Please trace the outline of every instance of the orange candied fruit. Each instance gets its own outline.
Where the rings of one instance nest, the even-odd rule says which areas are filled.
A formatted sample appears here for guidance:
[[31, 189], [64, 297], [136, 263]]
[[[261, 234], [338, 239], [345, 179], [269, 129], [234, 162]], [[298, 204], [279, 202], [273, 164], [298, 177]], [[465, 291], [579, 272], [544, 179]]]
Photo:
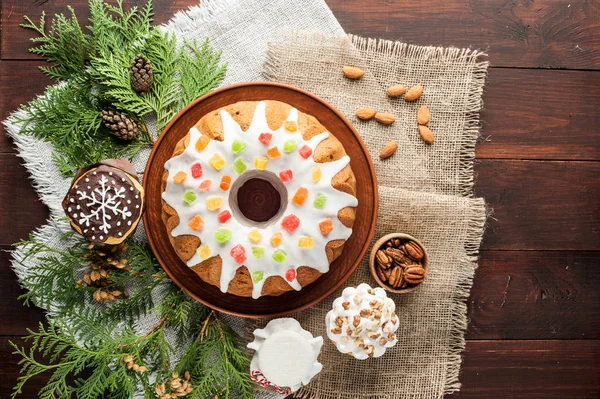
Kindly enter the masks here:
[[198, 152], [202, 152], [206, 147], [210, 141], [210, 140], [207, 136], [203, 135], [201, 135], [199, 139], [197, 141], [195, 145], [195, 147]]
[[277, 158], [281, 156], [281, 154], [276, 145], [275, 147], [270, 148], [267, 150], [267, 154], [269, 157], [269, 158], [273, 159]]
[[186, 179], [187, 175], [188, 174], [182, 171], [178, 171], [174, 176], [173, 179], [175, 183], [179, 184], [183, 183]]
[[319, 223], [319, 227], [321, 232], [323, 236], [327, 236], [333, 229], [333, 225], [332, 220], [331, 218], [327, 218]]
[[284, 124], [285, 129], [290, 132], [295, 132], [297, 131], [297, 127], [296, 122], [292, 121], [285, 121]]
[[231, 176], [226, 175], [222, 177], [220, 183], [220, 187], [223, 191], [227, 191], [229, 189], [231, 182], [232, 181]]
[[281, 243], [283, 236], [281, 232], [277, 232], [272, 236], [270, 241], [273, 246], [277, 246]]
[[195, 231], [199, 231], [204, 225], [205, 224], [203, 219], [198, 215], [194, 215], [190, 220], [188, 224], [188, 225], [191, 229]]
[[307, 189], [303, 187], [300, 187], [295, 194], [292, 199], [292, 202], [301, 207], [308, 197], [309, 193]]

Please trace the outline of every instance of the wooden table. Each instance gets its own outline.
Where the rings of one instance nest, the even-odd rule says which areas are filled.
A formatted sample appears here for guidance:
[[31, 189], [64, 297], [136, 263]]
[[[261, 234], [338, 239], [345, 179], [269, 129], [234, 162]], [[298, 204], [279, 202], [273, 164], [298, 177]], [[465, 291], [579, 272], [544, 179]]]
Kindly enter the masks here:
[[[476, 195], [485, 197], [493, 211], [485, 234], [480, 261], [468, 306], [470, 317], [459, 398], [596, 398], [600, 396], [600, 76], [600, 7], [598, 0], [485, 1], [467, 0], [382, 1], [378, 0], [326, 0], [346, 31], [365, 36], [397, 39], [416, 44], [481, 48], [488, 52], [491, 65], [484, 94], [485, 108], [481, 116], [483, 137], [477, 148], [476, 175]], [[0, 114], [4, 120], [8, 113], [44, 90], [50, 81], [36, 70], [41, 60], [28, 53], [30, 33], [18, 27], [26, 14], [36, 20], [44, 10], [48, 14], [66, 11], [65, 4], [70, 2], [81, 17], [86, 17], [86, 0], [2, 0], [1, 11]], [[0, 137], [0, 248], [4, 250], [44, 222], [49, 213], [37, 198], [11, 142], [3, 133]], [[9, 266], [10, 255], [0, 251], [0, 375], [0, 398], [7, 398], [18, 375], [17, 357], [11, 354], [8, 340], [19, 342], [18, 338], [44, 318], [41, 310], [24, 308], [17, 299], [20, 288]], [[198, 0], [155, 0], [156, 20], [162, 24], [176, 11], [194, 4]], [[37, 379], [27, 386], [24, 398], [35, 398], [43, 379]]]

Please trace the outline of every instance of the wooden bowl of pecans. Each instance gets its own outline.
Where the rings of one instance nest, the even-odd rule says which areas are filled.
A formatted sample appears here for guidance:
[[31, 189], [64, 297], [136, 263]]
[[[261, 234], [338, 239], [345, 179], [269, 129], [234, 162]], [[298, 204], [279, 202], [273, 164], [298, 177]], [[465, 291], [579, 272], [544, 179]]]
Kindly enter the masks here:
[[369, 267], [371, 274], [378, 284], [389, 292], [401, 294], [411, 292], [417, 289], [425, 277], [429, 268], [429, 262], [427, 254], [422, 244], [416, 239], [409, 235], [401, 233], [393, 233], [381, 237], [373, 246], [370, 254], [369, 263]]

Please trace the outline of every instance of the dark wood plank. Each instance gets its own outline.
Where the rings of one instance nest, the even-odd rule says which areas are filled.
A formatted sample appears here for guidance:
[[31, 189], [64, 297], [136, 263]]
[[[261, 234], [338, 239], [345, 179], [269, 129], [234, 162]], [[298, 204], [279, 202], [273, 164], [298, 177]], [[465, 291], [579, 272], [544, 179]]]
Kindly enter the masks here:
[[3, 246], [0, 249], [0, 320], [11, 321], [0, 323], [0, 336], [11, 335], [22, 335], [27, 333], [26, 328], [35, 328], [44, 318], [44, 314], [41, 309], [34, 307], [24, 307], [21, 301], [16, 298], [24, 292], [19, 286], [16, 276], [11, 268], [11, 254], [7, 251], [12, 248]]
[[560, 160], [600, 160], [600, 113], [597, 108], [600, 103], [600, 72], [590, 71], [522, 70], [491, 68], [489, 72], [484, 94], [484, 109], [481, 115], [482, 125], [482, 136], [490, 141], [482, 141], [477, 147], [477, 158], [555, 159]]
[[590, 252], [552, 251], [482, 251], [468, 306], [469, 327], [467, 333], [467, 339], [600, 339], [600, 292], [596, 289], [600, 284], [600, 251]]
[[[5, 399], [9, 398], [20, 374], [20, 366], [17, 364], [21, 357], [13, 354], [14, 349], [9, 345], [9, 341], [21, 346], [26, 345], [20, 337], [0, 337], [0, 369], [2, 376], [0, 379], [0, 398]], [[22, 394], [18, 397], [23, 399], [30, 398], [39, 398], [38, 392], [45, 384], [50, 374], [41, 374], [31, 379], [25, 386]]]
[[[494, 66], [594, 69], [600, 69], [600, 21], [596, 17], [600, 10], [597, 2], [588, 0], [547, 0], [540, 2], [507, 2], [503, 0], [480, 2], [465, 0], [456, 1], [432, 0], [425, 2], [371, 2], [367, 6], [363, 0], [327, 0], [328, 4], [346, 31], [364, 36], [403, 40], [413, 44], [468, 47], [486, 49]], [[65, 1], [54, 0], [21, 2], [17, 0], [5, 0], [3, 5], [5, 34], [2, 39], [2, 59], [20, 59], [34, 57], [27, 53], [29, 33], [18, 33], [23, 14], [37, 19], [43, 9], [49, 14], [66, 11]], [[198, 3], [193, 0], [156, 0], [155, 5], [157, 23], [163, 23], [176, 11]], [[86, 0], [70, 0], [69, 4], [75, 8], [81, 18], [87, 18], [85, 7]], [[11, 18], [6, 17], [12, 8]], [[139, 5], [140, 0], [130, 2]]]
[[48, 210], [39, 199], [28, 178], [28, 174], [23, 166], [19, 164], [22, 160], [14, 155], [0, 154], [0, 188], [0, 218], [3, 227], [0, 230], [0, 245], [10, 245], [28, 236], [31, 231], [44, 224], [48, 216]]
[[475, 162], [476, 183], [475, 188], [476, 195], [483, 197], [493, 210], [493, 215], [489, 218], [482, 249], [523, 250], [600, 250], [600, 186], [597, 179], [600, 174], [600, 162], [553, 162], [531, 161], [481, 160]]
[[[22, 104], [26, 103], [45, 91], [46, 86], [52, 83], [51, 79], [42, 74], [38, 69], [39, 61], [0, 61], [0, 120], [2, 121], [18, 108]], [[14, 152], [12, 140], [5, 135], [4, 126], [0, 124], [0, 153]]]
[[598, 398], [600, 394], [600, 340], [586, 340], [584, 341], [468, 341], [465, 354], [463, 367], [460, 379], [462, 384], [461, 392], [447, 398], [486, 398], [545, 398], [549, 399], [564, 398], [577, 399]]

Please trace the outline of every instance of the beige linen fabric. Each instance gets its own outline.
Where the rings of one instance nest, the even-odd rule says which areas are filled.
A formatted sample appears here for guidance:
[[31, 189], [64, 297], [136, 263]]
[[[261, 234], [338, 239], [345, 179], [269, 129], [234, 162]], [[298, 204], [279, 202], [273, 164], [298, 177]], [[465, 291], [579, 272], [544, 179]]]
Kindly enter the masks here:
[[[486, 214], [483, 199], [473, 197], [473, 162], [479, 122], [478, 113], [482, 107], [481, 96], [488, 63], [479, 59], [485, 54], [469, 50], [411, 46], [402, 43], [350, 37], [339, 39], [321, 36], [296, 35], [270, 44], [265, 68], [266, 79], [296, 86], [315, 93], [341, 111], [356, 127], [370, 152], [378, 178], [380, 207], [375, 239], [391, 232], [407, 232], [422, 241], [430, 255], [430, 272], [418, 291], [403, 295], [393, 295], [400, 321], [398, 344], [382, 357], [360, 361], [341, 353], [326, 339], [320, 358], [325, 368], [312, 382], [297, 393], [297, 397], [322, 399], [335, 398], [437, 398], [460, 389], [459, 374], [466, 324], [466, 302], [472, 282]], [[325, 316], [335, 299], [343, 288], [316, 306], [294, 315], [306, 330], [326, 338]], [[424, 86], [424, 95], [414, 103], [387, 97], [384, 89], [393, 84], [414, 85], [418, 83]], [[420, 104], [426, 104], [431, 112], [430, 127], [435, 135], [435, 142], [430, 147], [421, 140], [417, 130], [416, 113]], [[388, 126], [373, 121], [361, 121], [354, 116], [355, 109], [366, 106], [396, 114], [397, 122]], [[365, 282], [375, 285], [368, 271], [368, 263], [365, 259], [344, 287]], [[344, 78], [340, 70], [346, 65], [357, 66], [367, 71], [363, 78], [355, 81]], [[386, 160], [379, 160], [378, 153], [391, 138], [399, 141], [398, 153]]]

